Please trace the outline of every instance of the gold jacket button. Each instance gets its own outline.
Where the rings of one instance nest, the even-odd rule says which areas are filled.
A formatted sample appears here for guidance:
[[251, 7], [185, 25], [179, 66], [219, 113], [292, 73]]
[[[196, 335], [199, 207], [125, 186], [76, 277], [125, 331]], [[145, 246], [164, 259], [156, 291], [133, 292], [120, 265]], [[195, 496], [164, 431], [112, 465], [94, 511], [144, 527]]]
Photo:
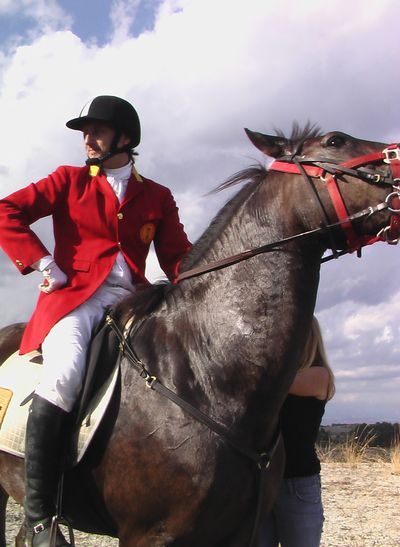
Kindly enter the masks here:
[[17, 266], [22, 267], [23, 267], [23, 263], [19, 260], [17, 258], [16, 262]]
[[117, 214], [117, 218], [120, 220], [122, 220], [124, 216], [122, 212], [120, 212]]

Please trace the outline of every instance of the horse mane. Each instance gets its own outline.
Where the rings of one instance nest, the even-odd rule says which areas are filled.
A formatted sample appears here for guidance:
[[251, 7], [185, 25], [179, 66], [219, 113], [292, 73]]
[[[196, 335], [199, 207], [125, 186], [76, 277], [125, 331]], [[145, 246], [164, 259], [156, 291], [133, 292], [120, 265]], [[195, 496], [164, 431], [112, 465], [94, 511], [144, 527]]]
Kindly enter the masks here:
[[[287, 146], [293, 155], [297, 154], [307, 139], [319, 137], [322, 135], [321, 128], [317, 125], [308, 121], [302, 128], [297, 121], [293, 122], [293, 123], [290, 137], [286, 137], [284, 132], [278, 128], [274, 128], [276, 136], [286, 140], [287, 142]], [[214, 189], [209, 192], [209, 194], [213, 194], [247, 181], [252, 182], [256, 184], [265, 179], [268, 174], [266, 167], [262, 163], [258, 163], [234, 174]]]
[[[177, 285], [172, 284], [167, 281], [162, 281], [149, 285], [145, 284], [137, 285], [135, 291], [130, 295], [126, 297], [115, 306], [113, 310], [113, 315], [117, 321], [123, 324], [132, 316], [139, 319], [155, 311], [165, 300], [168, 295], [177, 288]], [[191, 250], [183, 259], [180, 267], [180, 271], [185, 271], [191, 269], [199, 260], [219, 236], [223, 228], [232, 217], [240, 206], [254, 191], [254, 184], [250, 183], [243, 188], [228, 201], [223, 208], [219, 211], [201, 237], [196, 241]]]
[[[190, 252], [182, 259], [181, 271], [186, 271], [195, 266], [204, 254], [218, 238], [223, 228], [227, 224], [238, 209], [257, 189], [266, 178], [268, 174], [267, 168], [263, 164], [258, 163], [234, 174], [205, 195], [211, 195], [245, 182], [248, 183], [231, 198], [217, 214], [203, 234], [195, 243]], [[125, 298], [115, 307], [114, 312], [116, 319], [124, 323], [132, 316], [140, 318], [155, 311], [170, 293], [178, 287], [164, 280], [151, 285], [139, 285], [133, 294]], [[279, 129], [274, 128], [277, 137], [285, 138], [293, 154], [297, 153], [301, 148], [305, 140], [321, 136], [321, 127], [309, 122], [302, 128], [295, 120], [293, 124], [290, 137], [286, 138], [283, 132]]]
[[297, 121], [293, 121], [292, 130], [290, 137], [286, 137], [283, 131], [278, 128], [274, 128], [275, 134], [279, 137], [287, 140], [287, 145], [291, 152], [291, 154], [295, 155], [299, 152], [303, 145], [306, 140], [322, 136], [322, 132], [320, 126], [314, 123], [307, 121], [304, 127], [301, 127]]
[[[249, 183], [245, 186], [230, 199], [217, 214], [213, 219], [208, 227], [196, 242], [191, 251], [183, 258], [181, 270], [183, 271], [187, 270], [195, 266], [199, 260], [210, 248], [219, 237], [224, 227], [231, 219], [240, 207], [254, 192], [260, 181], [260, 177], [254, 177], [250, 172], [248, 177], [243, 177], [242, 182], [246, 179]], [[220, 185], [222, 189], [227, 188], [232, 185], [228, 181]], [[219, 191], [217, 186], [217, 190], [210, 192], [209, 194]]]
[[[177, 289], [178, 286], [165, 281], [161, 281], [150, 285], [145, 284], [137, 285], [135, 291], [117, 304], [113, 309], [114, 318], [121, 324], [125, 324], [128, 319], [133, 316], [137, 319], [139, 319], [157, 310], [165, 300], [167, 296]], [[254, 192], [254, 184], [249, 183], [230, 199], [225, 205], [217, 214], [201, 237], [196, 241], [191, 250], [183, 259], [180, 268], [182, 272], [191, 269], [218, 238], [223, 228], [229, 221], [243, 202]]]
[[260, 163], [244, 169], [235, 173], [230, 177], [220, 184], [214, 189], [209, 192], [209, 194], [214, 194], [244, 182], [249, 182], [252, 186], [257, 185], [264, 180], [268, 173], [267, 168]]

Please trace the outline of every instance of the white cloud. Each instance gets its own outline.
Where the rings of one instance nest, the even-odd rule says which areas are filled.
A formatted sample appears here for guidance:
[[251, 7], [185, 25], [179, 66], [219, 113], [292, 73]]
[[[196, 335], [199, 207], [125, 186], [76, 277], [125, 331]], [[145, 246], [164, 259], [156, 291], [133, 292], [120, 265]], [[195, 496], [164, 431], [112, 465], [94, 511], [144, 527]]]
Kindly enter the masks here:
[[[356, 310], [351, 315], [347, 317], [344, 323], [344, 334], [353, 340], [358, 338], [363, 335], [368, 335], [369, 339], [375, 341], [375, 343], [385, 342], [393, 340], [393, 328], [398, 329], [396, 322], [400, 314], [400, 292], [397, 292], [388, 300], [377, 305], [359, 305]], [[388, 324], [392, 323], [393, 327]]]
[[110, 16], [112, 27], [112, 44], [120, 44], [130, 38], [130, 31], [140, 4], [141, 0], [113, 0], [111, 3]]
[[56, 0], [0, 0], [0, 15], [17, 17], [20, 19], [26, 19], [29, 26], [25, 36], [21, 35], [20, 36], [14, 35], [13, 40], [8, 46], [19, 44], [17, 42], [25, 42], [27, 38], [33, 39], [42, 33], [46, 33], [68, 28], [72, 21], [72, 19], [59, 4]]
[[394, 335], [392, 327], [385, 325], [380, 335], [376, 336], [374, 339], [374, 344], [379, 344], [382, 342], [386, 343], [390, 343], [394, 341], [395, 338]]
[[[0, 51], [0, 118], [3, 124], [0, 139], [0, 187], [2, 196], [45, 175], [61, 163], [80, 164], [84, 158], [79, 134], [65, 128], [65, 121], [77, 115], [84, 104], [96, 94], [116, 94], [131, 100], [138, 110], [143, 123], [143, 139], [139, 149], [138, 168], [147, 176], [171, 187], [175, 195], [190, 238], [196, 239], [228, 195], [202, 196], [236, 171], [263, 158], [244, 136], [243, 127], [267, 133], [277, 126], [289, 132], [293, 119], [317, 121], [325, 130], [339, 129], [364, 138], [386, 141], [399, 140], [397, 108], [400, 73], [392, 68], [397, 64], [399, 3], [395, 0], [383, 0], [369, 4], [366, 10], [364, 0], [321, 2], [316, 0], [300, 3], [294, 0], [218, 0], [171, 0], [162, 2], [156, 16], [154, 29], [134, 38], [130, 31], [140, 8], [138, 1], [115, 0], [110, 11], [112, 39], [103, 46], [86, 42], [69, 31], [73, 15], [65, 13], [56, 1], [0, 0], [0, 13], [29, 17], [35, 24], [33, 37], [23, 39], [26, 45]], [[382, 362], [393, 367], [398, 356], [396, 345], [400, 315], [396, 276], [397, 250], [380, 245], [365, 251], [363, 260], [347, 257], [323, 266], [318, 307], [330, 356], [337, 370], [364, 364], [370, 371]], [[156, 278], [158, 272], [152, 257], [148, 270]], [[12, 312], [0, 317], [2, 323], [12, 320]], [[13, 285], [10, 281], [9, 294], [13, 299]], [[365, 373], [356, 367], [358, 379]], [[360, 393], [353, 385], [353, 396]], [[0, 269], [6, 259], [0, 257]]]

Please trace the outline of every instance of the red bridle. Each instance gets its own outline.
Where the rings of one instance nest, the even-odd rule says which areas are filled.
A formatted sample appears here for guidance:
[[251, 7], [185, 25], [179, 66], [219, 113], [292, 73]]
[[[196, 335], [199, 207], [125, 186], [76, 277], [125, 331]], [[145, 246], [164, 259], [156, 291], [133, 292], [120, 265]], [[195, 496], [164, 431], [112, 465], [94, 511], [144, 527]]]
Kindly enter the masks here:
[[[296, 174], [302, 174], [314, 178], [319, 178], [325, 182], [337, 216], [346, 237], [347, 244], [350, 252], [358, 251], [364, 246], [372, 244], [378, 241], [385, 241], [391, 244], [396, 244], [400, 236], [400, 199], [399, 195], [400, 173], [400, 150], [398, 144], [392, 144], [380, 152], [372, 153], [354, 158], [338, 164], [334, 164], [327, 161], [310, 161], [301, 165], [288, 161], [276, 160], [271, 163], [267, 170]], [[389, 164], [391, 169], [391, 180], [392, 192], [387, 196], [386, 200], [389, 209], [392, 213], [389, 225], [374, 236], [357, 234], [354, 229], [337, 183], [337, 176], [347, 170], [355, 170], [351, 175], [361, 179], [361, 173], [356, 172], [358, 168], [378, 161], [382, 161]], [[381, 184], [383, 178], [380, 174], [372, 175], [370, 183]], [[329, 173], [326, 167], [329, 163], [329, 169]]]
[[[400, 150], [397, 144], [389, 146], [381, 152], [357, 157], [342, 163], [337, 164], [327, 160], [298, 160], [298, 158], [276, 160], [269, 166], [267, 170], [296, 174], [301, 174], [306, 177], [319, 178], [325, 181], [338, 218], [338, 222], [332, 223], [297, 234], [254, 248], [246, 250], [234, 255], [192, 268], [179, 274], [175, 283], [213, 271], [219, 270], [266, 252], [272, 251], [283, 245], [301, 238], [308, 237], [339, 226], [343, 227], [349, 249], [340, 253], [335, 252], [331, 257], [323, 258], [322, 262], [348, 252], [360, 251], [363, 246], [369, 245], [377, 241], [384, 241], [391, 244], [397, 244], [400, 232]], [[391, 186], [393, 191], [386, 197], [385, 202], [368, 208], [351, 215], [348, 212], [337, 185], [336, 176], [345, 173], [370, 183]], [[384, 209], [389, 209], [392, 213], [390, 223], [375, 236], [358, 236], [352, 227], [352, 220], [359, 219], [373, 214]], [[378, 161], [382, 161], [391, 165], [391, 177], [386, 177], [380, 174], [356, 170], [360, 167]]]

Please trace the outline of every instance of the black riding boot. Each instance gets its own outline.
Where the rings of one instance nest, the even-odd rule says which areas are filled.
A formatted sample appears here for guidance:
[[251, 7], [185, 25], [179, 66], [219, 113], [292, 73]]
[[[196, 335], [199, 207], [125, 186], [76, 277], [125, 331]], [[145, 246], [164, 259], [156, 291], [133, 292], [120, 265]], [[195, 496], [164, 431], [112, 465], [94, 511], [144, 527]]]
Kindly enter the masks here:
[[[25, 486], [26, 490], [24, 507], [26, 516], [27, 542], [27, 547], [49, 547], [52, 517], [56, 514], [55, 501], [65, 443], [62, 436], [62, 427], [65, 422], [66, 412], [39, 396], [35, 394], [30, 409], [27, 425], [25, 451]], [[58, 530], [56, 546], [61, 547], [70, 545]]]

